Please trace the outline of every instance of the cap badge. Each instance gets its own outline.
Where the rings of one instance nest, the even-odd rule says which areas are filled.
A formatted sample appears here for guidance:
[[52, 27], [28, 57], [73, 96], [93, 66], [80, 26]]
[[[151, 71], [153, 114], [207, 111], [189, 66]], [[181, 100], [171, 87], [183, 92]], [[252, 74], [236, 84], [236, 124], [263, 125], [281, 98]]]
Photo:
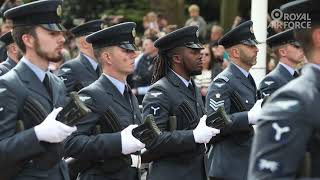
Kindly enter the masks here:
[[132, 36], [135, 37], [136, 35], [136, 31], [134, 27], [132, 30]]
[[251, 25], [250, 30], [250, 31], [253, 35], [254, 34], [253, 27]]
[[103, 29], [107, 28], [109, 26], [107, 24], [101, 23], [100, 28]]
[[62, 15], [62, 9], [61, 5], [58, 5], [57, 9], [56, 10], [57, 15], [60, 16]]

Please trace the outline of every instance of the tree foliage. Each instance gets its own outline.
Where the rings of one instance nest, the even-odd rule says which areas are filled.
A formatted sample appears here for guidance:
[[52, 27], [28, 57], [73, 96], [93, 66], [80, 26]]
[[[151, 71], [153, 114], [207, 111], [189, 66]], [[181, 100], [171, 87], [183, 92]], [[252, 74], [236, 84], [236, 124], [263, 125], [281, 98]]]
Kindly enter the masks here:
[[124, 21], [133, 21], [140, 24], [144, 15], [149, 9], [149, 5], [148, 0], [89, 0], [91, 1], [85, 0], [64, 0], [64, 15], [66, 18], [67, 24], [71, 23], [73, 19], [82, 18], [86, 20], [97, 19], [107, 15], [122, 15], [125, 17]]

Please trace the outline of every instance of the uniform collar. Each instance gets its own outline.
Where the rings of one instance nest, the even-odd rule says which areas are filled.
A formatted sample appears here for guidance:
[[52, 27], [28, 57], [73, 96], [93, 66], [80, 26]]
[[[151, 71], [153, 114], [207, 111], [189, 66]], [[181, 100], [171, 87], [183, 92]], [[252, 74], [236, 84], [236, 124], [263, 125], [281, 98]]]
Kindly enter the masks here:
[[15, 66], [17, 64], [13, 59], [8, 56], [7, 61], [11, 66]]
[[182, 80], [182, 81], [186, 86], [187, 88], [189, 84], [189, 83], [193, 83], [191, 82], [191, 78], [189, 81], [184, 78], [171, 69], [170, 69], [178, 78]]
[[21, 59], [21, 61], [27, 65], [35, 74], [42, 83], [44, 79], [46, 74], [46, 71], [43, 71], [42, 69], [35, 65], [30, 62], [27, 58], [23, 56]]
[[81, 54], [86, 57], [88, 59], [94, 70], [96, 70], [98, 66], [98, 63], [94, 60], [88, 56], [83, 53]]
[[122, 95], [123, 94], [125, 89], [125, 83], [122, 82], [104, 73], [103, 73], [111, 82], [119, 91]]
[[284, 68], [288, 70], [291, 75], [293, 75], [295, 71], [295, 69], [291, 67], [284, 63], [280, 62], [278, 63], [284, 67]]
[[235, 63], [231, 63], [233, 64], [242, 72], [245, 77], [248, 77], [249, 73], [249, 72], [245, 70], [236, 64]]

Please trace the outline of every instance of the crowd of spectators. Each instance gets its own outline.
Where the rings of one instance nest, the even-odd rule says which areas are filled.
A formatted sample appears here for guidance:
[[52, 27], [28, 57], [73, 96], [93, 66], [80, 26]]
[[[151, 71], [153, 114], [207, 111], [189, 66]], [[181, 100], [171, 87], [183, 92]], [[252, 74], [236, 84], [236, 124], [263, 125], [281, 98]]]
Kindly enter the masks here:
[[[138, 98], [141, 104], [143, 96], [147, 91], [151, 83], [154, 62], [158, 53], [153, 44], [156, 39], [179, 28], [177, 24], [171, 24], [166, 18], [165, 14], [150, 11], [142, 18], [143, 32], [138, 32], [135, 41], [136, 44], [139, 49], [135, 64], [135, 70], [128, 80], [133, 90], [133, 92]], [[205, 48], [201, 51], [201, 57], [203, 61], [203, 74], [195, 77], [196, 84], [201, 90], [201, 95], [205, 98], [209, 84], [216, 75], [226, 68], [229, 62], [228, 55], [223, 46], [218, 45], [218, 41], [224, 34], [224, 28], [217, 22], [211, 22], [207, 23], [205, 19], [200, 15], [201, 13], [199, 6], [195, 4], [193, 4], [188, 7], [189, 18], [185, 21], [185, 26], [195, 25], [199, 27], [199, 36]], [[59, 62], [50, 64], [49, 68], [55, 73], [64, 62], [78, 56], [79, 51], [71, 34], [67, 32], [66, 35], [68, 37], [63, 50], [62, 49], [63, 59]], [[107, 27], [124, 21], [125, 17], [120, 15], [105, 15], [100, 19], [104, 20], [105, 27]], [[23, 2], [19, 0], [6, 0], [0, 8], [0, 12], [18, 5]], [[1, 35], [11, 30], [12, 26], [12, 22], [10, 20], [2, 19], [0, 36]], [[266, 71], [271, 71], [276, 66], [277, 62], [270, 53]], [[0, 62], [6, 60], [6, 48], [2, 47], [0, 50]], [[232, 28], [233, 28], [240, 24], [244, 20], [240, 17], [236, 15]], [[75, 26], [85, 22], [85, 19], [75, 19], [74, 24]], [[282, 30], [276, 29], [271, 30], [276, 32]]]

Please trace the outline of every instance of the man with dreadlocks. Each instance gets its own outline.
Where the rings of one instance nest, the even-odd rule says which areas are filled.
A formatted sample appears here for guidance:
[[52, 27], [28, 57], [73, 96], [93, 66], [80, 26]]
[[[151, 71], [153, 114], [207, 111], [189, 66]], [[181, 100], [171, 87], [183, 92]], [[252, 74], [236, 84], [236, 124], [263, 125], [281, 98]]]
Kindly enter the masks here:
[[220, 132], [219, 130], [206, 126], [206, 117], [204, 108], [199, 90], [195, 86], [191, 76], [201, 74], [202, 66], [200, 51], [203, 47], [199, 44], [198, 35], [198, 27], [194, 26], [190, 26], [176, 30], [157, 40], [154, 45], [160, 50], [157, 57], [151, 86], [143, 101], [143, 115], [153, 114], [157, 125], [164, 132], [148, 147], [146, 147], [153, 156], [153, 161], [151, 170], [149, 176], [150, 180], [158, 180], [162, 179], [171, 180], [181, 179], [190, 180], [202, 180], [207, 179], [205, 168], [206, 159], [205, 150], [205, 143], [209, 142], [211, 138]]

